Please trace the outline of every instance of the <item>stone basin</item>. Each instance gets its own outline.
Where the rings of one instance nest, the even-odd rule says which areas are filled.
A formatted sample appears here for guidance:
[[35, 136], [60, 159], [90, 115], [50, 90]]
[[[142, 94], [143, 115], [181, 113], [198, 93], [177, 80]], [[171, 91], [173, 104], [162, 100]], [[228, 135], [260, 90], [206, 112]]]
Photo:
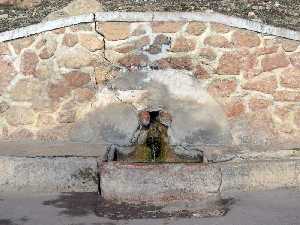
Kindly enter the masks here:
[[221, 184], [221, 176], [220, 169], [209, 164], [193, 163], [145, 163], [123, 162], [103, 162], [100, 167], [100, 184], [101, 194], [105, 199], [122, 202], [139, 203], [145, 202], [153, 204], [163, 204], [175, 201], [190, 200], [202, 200], [217, 195], [219, 192]]

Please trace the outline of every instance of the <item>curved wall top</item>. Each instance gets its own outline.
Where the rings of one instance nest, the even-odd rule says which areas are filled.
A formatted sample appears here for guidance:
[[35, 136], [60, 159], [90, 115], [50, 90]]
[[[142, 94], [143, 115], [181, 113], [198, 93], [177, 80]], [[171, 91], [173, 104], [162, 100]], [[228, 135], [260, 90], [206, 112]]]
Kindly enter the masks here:
[[264, 34], [277, 36], [300, 41], [300, 32], [284, 28], [268, 25], [258, 22], [212, 12], [98, 12], [94, 14], [92, 13], [78, 16], [68, 17], [51, 21], [45, 22], [24, 27], [13, 30], [0, 33], [0, 42], [11, 40], [24, 37], [59, 28], [65, 27], [82, 23], [97, 22], [121, 21], [132, 22], [168, 21], [191, 21], [214, 22], [230, 26], [249, 30], [259, 32]]

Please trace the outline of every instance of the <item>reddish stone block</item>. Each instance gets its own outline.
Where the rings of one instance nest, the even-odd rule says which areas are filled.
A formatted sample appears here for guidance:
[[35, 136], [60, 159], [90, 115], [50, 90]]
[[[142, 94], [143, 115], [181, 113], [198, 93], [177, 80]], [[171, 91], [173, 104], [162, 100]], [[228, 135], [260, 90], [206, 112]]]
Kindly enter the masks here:
[[258, 56], [263, 55], [272, 54], [277, 52], [279, 47], [280, 46], [276, 45], [274, 46], [266, 47], [266, 46], [258, 48], [255, 50], [255, 54]]
[[210, 76], [208, 72], [206, 70], [202, 65], [197, 65], [195, 68], [194, 73], [193, 71], [194, 76], [198, 79], [208, 79]]
[[60, 83], [52, 84], [50, 84], [48, 90], [48, 94], [51, 99], [58, 99], [64, 97], [70, 93], [70, 89], [65, 83], [61, 82]]
[[280, 78], [280, 82], [283, 87], [292, 88], [300, 88], [300, 68], [288, 68], [282, 72], [282, 74]]
[[81, 87], [90, 82], [91, 78], [90, 78], [89, 74], [84, 73], [80, 71], [73, 71], [63, 75], [67, 83], [70, 87], [76, 88]]
[[41, 50], [39, 56], [42, 59], [48, 59], [53, 56], [57, 48], [57, 42], [53, 39], [49, 39], [51, 40], [46, 40], [45, 45]]
[[184, 23], [182, 22], [154, 22], [150, 25], [152, 25], [152, 31], [155, 33], [174, 33], [178, 31], [183, 27]]
[[0, 7], [1, 5], [4, 6], [12, 5], [16, 4], [17, 0], [0, 0]]
[[281, 101], [292, 102], [296, 102], [300, 101], [300, 92], [296, 91], [278, 91], [274, 93], [273, 96], [276, 101]]
[[102, 49], [104, 46], [104, 42], [101, 36], [93, 33], [94, 34], [86, 33], [79, 33], [79, 41], [80, 45], [86, 48], [90, 51], [93, 52]]
[[235, 92], [237, 88], [237, 84], [236, 80], [224, 79], [219, 79], [215, 80], [209, 85], [208, 90], [209, 94], [213, 95], [211, 96], [222, 97], [226, 97], [230, 96], [233, 92]]
[[217, 73], [221, 75], [238, 75], [240, 74], [241, 64], [241, 57], [239, 54], [235, 53], [225, 53], [221, 56], [217, 69]]
[[270, 94], [274, 93], [277, 87], [277, 81], [276, 76], [263, 73], [257, 77], [253, 78], [255, 79], [250, 80], [243, 85], [242, 84], [242, 88], [246, 90], [250, 90], [257, 91]]
[[245, 112], [245, 107], [244, 103], [240, 100], [232, 100], [234, 101], [226, 102], [224, 106], [225, 114], [228, 118], [234, 118], [238, 117]]
[[212, 23], [214, 22], [210, 23], [211, 30], [218, 33], [227, 33], [233, 29], [229, 26], [218, 23]]
[[21, 72], [26, 76], [30, 76], [31, 75], [35, 76], [36, 74], [36, 68], [39, 61], [37, 54], [34, 51], [30, 50], [25, 50], [22, 55], [21, 57], [21, 61], [20, 68]]
[[256, 56], [252, 54], [250, 54], [245, 57], [244, 57], [241, 59], [242, 63], [241, 68], [246, 71], [250, 71], [255, 69], [256, 66], [257, 68], [258, 61]]
[[204, 33], [207, 28], [206, 24], [202, 22], [189, 22], [188, 26], [187, 27], [186, 32], [192, 35], [198, 36]]
[[185, 38], [183, 37], [178, 37], [172, 45], [171, 50], [169, 51], [176, 52], [187, 52], [195, 50], [196, 44], [196, 42], [194, 40]]
[[259, 46], [261, 41], [260, 40], [259, 36], [256, 33], [247, 31], [241, 31], [237, 30], [239, 31], [235, 31], [232, 36], [232, 40], [235, 46], [238, 47], [246, 47], [250, 48]]
[[130, 24], [126, 22], [107, 22], [99, 24], [100, 26], [98, 29], [102, 30], [103, 34], [107, 40], [112, 41], [123, 40], [129, 37], [130, 33]]
[[287, 67], [289, 64], [290, 63], [288, 59], [284, 54], [280, 53], [281, 54], [274, 54], [265, 56], [262, 60], [261, 63], [264, 72], [265, 71], [270, 71], [278, 68]]
[[71, 47], [75, 46], [78, 42], [78, 38], [77, 34], [73, 33], [66, 33], [63, 38], [63, 45], [68, 46], [66, 47]]
[[130, 54], [132, 55], [128, 55], [118, 60], [118, 63], [122, 65], [123, 66], [128, 67], [126, 68], [131, 69], [143, 67], [147, 66], [148, 62], [148, 57], [146, 55], [140, 54]]
[[254, 97], [252, 97], [249, 102], [249, 107], [252, 111], [256, 111], [268, 108], [272, 103], [272, 101], [270, 100]]
[[151, 66], [152, 68], [157, 69], [165, 69], [169, 68], [183, 70], [191, 70], [193, 69], [193, 65], [192, 60], [190, 57], [167, 57], [169, 58], [165, 58], [155, 61]]
[[230, 42], [224, 37], [220, 35], [212, 35], [214, 36], [209, 36], [204, 40], [204, 44], [207, 45], [214, 47], [221, 48], [230, 48], [231, 46]]
[[0, 75], [0, 95], [1, 95], [9, 84], [11, 80], [12, 80], [16, 73], [16, 71], [14, 67], [13, 63], [10, 59], [10, 58], [6, 56], [2, 56], [0, 55]]

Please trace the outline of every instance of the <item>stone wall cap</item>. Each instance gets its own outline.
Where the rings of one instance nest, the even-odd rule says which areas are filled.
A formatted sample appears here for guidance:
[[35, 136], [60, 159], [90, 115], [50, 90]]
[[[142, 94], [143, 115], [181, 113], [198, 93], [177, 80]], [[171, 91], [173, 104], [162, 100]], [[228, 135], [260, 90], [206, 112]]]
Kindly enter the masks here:
[[119, 12], [115, 11], [117, 12], [99, 12], [95, 13], [95, 21], [98, 22], [114, 21], [125, 22], [146, 22], [153, 21], [153, 15], [156, 13], [150, 12]]
[[37, 24], [0, 33], [0, 42], [16, 39], [47, 31], [82, 23], [97, 22], [142, 22], [165, 21], [191, 21], [214, 22], [230, 26], [253, 31], [268, 35], [272, 35], [300, 41], [300, 32], [284, 28], [264, 24], [259, 22], [253, 21], [231, 16], [229, 16], [210, 11], [204, 12], [98, 12], [84, 15], [69, 17]]
[[92, 14], [84, 14], [84, 15], [68, 17], [51, 21], [44, 22], [24, 27], [13, 30], [0, 33], [0, 42], [2, 42], [16, 39], [21, 38], [40, 33], [60, 28], [74, 25], [84, 23], [94, 22], [94, 14], [90, 13]]

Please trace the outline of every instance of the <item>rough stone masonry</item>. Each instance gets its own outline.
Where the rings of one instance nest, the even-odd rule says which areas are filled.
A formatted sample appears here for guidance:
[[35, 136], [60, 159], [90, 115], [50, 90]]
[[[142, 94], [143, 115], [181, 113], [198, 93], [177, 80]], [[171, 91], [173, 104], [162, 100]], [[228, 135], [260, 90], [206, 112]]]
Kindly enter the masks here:
[[[219, 110], [210, 112], [205, 118], [209, 119], [217, 115], [221, 117], [229, 134], [225, 144], [257, 149], [280, 148], [299, 148], [300, 122], [300, 42], [248, 31], [216, 23], [200, 22], [169, 22], [98, 22], [81, 24], [45, 32], [27, 37], [0, 43], [0, 136], [2, 140], [29, 140], [45, 142], [98, 142], [106, 135], [105, 131], [123, 131], [114, 139], [125, 140], [129, 135], [128, 130], [136, 128], [138, 107], [122, 102], [118, 94], [119, 89], [115, 90], [107, 85], [122, 74], [130, 74], [136, 71], [143, 71], [149, 74], [153, 71], [166, 71], [173, 70], [173, 74], [185, 74], [190, 79], [181, 79], [179, 83], [163, 83], [169, 90], [173, 86], [180, 92], [181, 83], [192, 81], [191, 86], [199, 88]], [[114, 122], [119, 121], [120, 127], [111, 126], [113, 123], [100, 124], [93, 118], [103, 118], [108, 114], [114, 116]], [[101, 128], [100, 134], [95, 138], [95, 131]], [[127, 124], [120, 115], [127, 115]], [[203, 111], [209, 107], [205, 104], [201, 106]], [[192, 113], [194, 109], [191, 106], [188, 113]], [[198, 123], [200, 131], [203, 123]], [[127, 89], [129, 95], [132, 89]], [[114, 108], [106, 107], [111, 104]], [[192, 90], [189, 95], [193, 96]]]

